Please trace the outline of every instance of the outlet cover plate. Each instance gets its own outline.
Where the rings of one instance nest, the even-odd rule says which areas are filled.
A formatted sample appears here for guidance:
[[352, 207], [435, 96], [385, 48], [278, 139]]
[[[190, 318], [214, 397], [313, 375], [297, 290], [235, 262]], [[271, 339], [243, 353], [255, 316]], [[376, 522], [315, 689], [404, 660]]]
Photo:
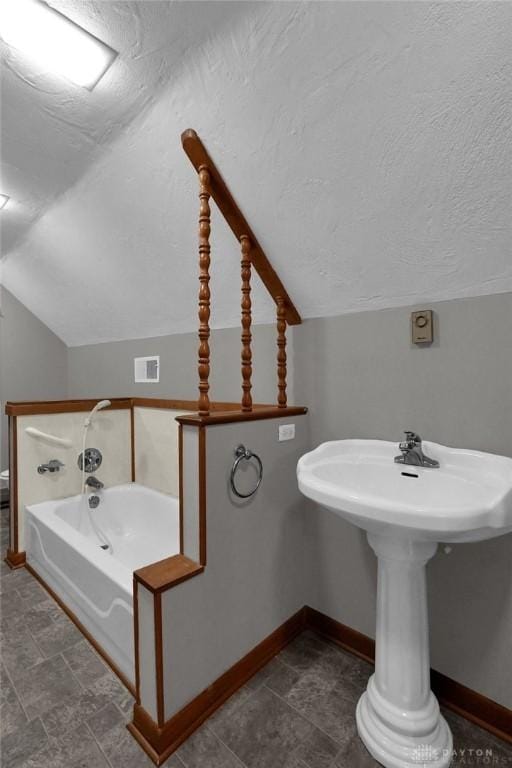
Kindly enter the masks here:
[[279, 433], [279, 441], [286, 441], [291, 440], [295, 438], [295, 424], [285, 424], [279, 426], [278, 435]]

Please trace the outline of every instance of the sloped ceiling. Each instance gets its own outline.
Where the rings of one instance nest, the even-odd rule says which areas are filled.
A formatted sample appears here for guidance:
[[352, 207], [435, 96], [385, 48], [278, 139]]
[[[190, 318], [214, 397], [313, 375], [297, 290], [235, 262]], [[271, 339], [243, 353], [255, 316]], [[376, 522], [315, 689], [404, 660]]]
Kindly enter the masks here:
[[[86, 15], [83, 25], [120, 52], [119, 60], [92, 94], [62, 85], [36, 89], [13, 53], [5, 75], [4, 112], [7, 135], [2, 154], [19, 195], [19, 205], [5, 212], [11, 247], [3, 261], [3, 283], [69, 345], [74, 345], [195, 330], [197, 326], [197, 179], [180, 145], [180, 132], [192, 126], [201, 136], [304, 318], [512, 290], [510, 202], [512, 88], [511, 4], [390, 2], [239, 3], [95, 2], [59, 2], [58, 8], [77, 20], [78, 10]], [[239, 324], [239, 247], [219, 216], [214, 213], [212, 243], [212, 325], [217, 328]], [[273, 305], [256, 283], [253, 315], [258, 323], [273, 320]]]

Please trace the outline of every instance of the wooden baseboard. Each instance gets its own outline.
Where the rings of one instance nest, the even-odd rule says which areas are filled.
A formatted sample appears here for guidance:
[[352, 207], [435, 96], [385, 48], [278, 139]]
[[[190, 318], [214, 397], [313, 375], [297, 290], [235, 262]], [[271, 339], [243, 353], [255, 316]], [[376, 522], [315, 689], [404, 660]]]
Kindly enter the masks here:
[[6, 555], [4, 559], [8, 566], [12, 569], [17, 569], [25, 566], [26, 560], [26, 552], [15, 552], [9, 549], [8, 548]]
[[283, 624], [176, 714], [160, 728], [142, 706], [136, 704], [134, 708], [133, 720], [128, 726], [129, 730], [156, 765], [160, 765], [214, 712], [261, 668], [283, 649], [287, 644], [303, 631], [305, 624], [306, 610], [302, 609]]
[[[501, 705], [434, 670], [431, 670], [431, 687], [441, 704], [508, 743], [512, 743], [512, 710]], [[305, 626], [344, 649], [365, 660], [374, 663], [375, 653], [375, 641], [367, 636], [313, 609], [305, 607]]]
[[347, 626], [316, 610], [306, 606], [304, 609], [305, 613], [305, 620], [306, 628], [327, 639], [333, 642], [352, 654], [370, 663], [374, 664], [375, 654], [375, 641], [367, 636]]
[[502, 705], [434, 670], [431, 670], [431, 686], [441, 704], [478, 726], [512, 745], [512, 711]]
[[103, 659], [133, 696], [136, 696], [135, 687], [121, 671], [110, 657], [97, 642], [76, 616], [36, 571], [26, 562], [25, 567], [31, 574], [43, 587], [61, 608]]

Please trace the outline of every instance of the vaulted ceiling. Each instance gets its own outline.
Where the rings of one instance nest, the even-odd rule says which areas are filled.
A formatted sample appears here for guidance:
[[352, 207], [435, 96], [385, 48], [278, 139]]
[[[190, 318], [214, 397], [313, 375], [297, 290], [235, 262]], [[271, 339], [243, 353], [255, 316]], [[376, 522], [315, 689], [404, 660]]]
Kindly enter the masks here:
[[[2, 76], [2, 191], [13, 198], [2, 215], [3, 244], [2, 283], [69, 345], [191, 331], [197, 326], [197, 178], [180, 145], [180, 133], [190, 126], [200, 134], [303, 317], [310, 317], [512, 290], [510, 202], [512, 88], [511, 3], [328, 2], [91, 2], [87, 0], [56, 0], [51, 4], [120, 52], [117, 60], [91, 93], [47, 74], [32, 72], [19, 53], [5, 46]], [[214, 212], [212, 243], [213, 327], [239, 324], [239, 249], [220, 216]], [[273, 320], [273, 305], [255, 281], [254, 314], [257, 323]]]

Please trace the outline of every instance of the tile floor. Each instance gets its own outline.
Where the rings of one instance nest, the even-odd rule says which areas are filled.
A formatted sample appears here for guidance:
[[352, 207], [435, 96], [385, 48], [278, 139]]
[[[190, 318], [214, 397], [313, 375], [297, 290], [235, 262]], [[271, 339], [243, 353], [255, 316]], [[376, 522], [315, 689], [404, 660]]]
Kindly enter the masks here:
[[[149, 768], [152, 764], [125, 728], [131, 713], [132, 697], [51, 598], [24, 568], [13, 572], [2, 561], [0, 574], [1, 644], [0, 751], [2, 768]], [[370, 673], [370, 666], [309, 633], [304, 633], [241, 689], [166, 761], [166, 768], [376, 768], [377, 764], [366, 752], [355, 732], [354, 707]], [[455, 738], [456, 756], [453, 767], [489, 765], [512, 768], [512, 748], [451, 713], [447, 713]], [[6, 513], [2, 511], [1, 547], [5, 551]]]

